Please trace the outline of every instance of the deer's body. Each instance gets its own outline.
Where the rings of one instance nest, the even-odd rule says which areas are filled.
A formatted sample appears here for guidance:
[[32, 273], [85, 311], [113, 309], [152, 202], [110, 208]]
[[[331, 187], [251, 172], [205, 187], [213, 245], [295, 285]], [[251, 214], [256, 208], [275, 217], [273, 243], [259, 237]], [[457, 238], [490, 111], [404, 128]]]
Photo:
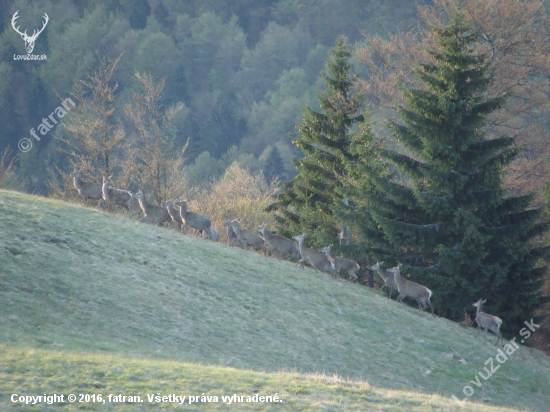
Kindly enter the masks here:
[[193, 228], [199, 231], [202, 237], [205, 231], [209, 237], [210, 233], [211, 222], [209, 218], [205, 216], [193, 212], [189, 212], [187, 208], [187, 201], [182, 201], [174, 203], [179, 209], [181, 220], [184, 226]]
[[129, 210], [131, 206], [133, 195], [128, 191], [114, 188], [108, 186], [113, 176], [104, 176], [103, 179], [102, 192], [102, 196], [105, 201], [107, 205], [116, 206], [121, 206]]
[[310, 263], [314, 268], [315, 270], [319, 269], [324, 270], [328, 272], [335, 278], [341, 280], [338, 274], [334, 268], [328, 257], [324, 254], [315, 250], [304, 247], [304, 240], [307, 236], [306, 232], [303, 235], [295, 236], [292, 238], [298, 241], [299, 250], [301, 257], [301, 261]]
[[245, 248], [245, 246], [238, 238], [235, 232], [231, 223], [232, 223], [230, 219], [228, 219], [222, 226], [226, 227], [227, 235], [229, 242], [229, 246], [236, 246], [240, 248]]
[[256, 231], [261, 233], [265, 241], [265, 245], [268, 251], [272, 253], [280, 260], [287, 255], [295, 259], [300, 259], [300, 253], [298, 247], [295, 242], [282, 236], [270, 233], [267, 229], [267, 225], [261, 225]]
[[248, 247], [251, 246], [256, 250], [262, 250], [267, 254], [267, 250], [265, 246], [265, 243], [263, 238], [247, 230], [241, 229], [238, 221], [235, 220], [230, 223], [239, 241], [244, 244], [246, 250], [248, 250]]
[[395, 282], [393, 273], [389, 272], [384, 268], [380, 265], [384, 262], [377, 262], [376, 264], [368, 268], [377, 272], [380, 277], [384, 282], [384, 284], [381, 289], [381, 291], [385, 285], [389, 288], [389, 294], [388, 296], [391, 300], [391, 295], [394, 289], [399, 290]]
[[502, 321], [499, 317], [482, 312], [482, 305], [487, 301], [481, 299], [472, 305], [477, 308], [475, 320], [478, 326], [478, 337], [479, 335], [480, 328], [484, 328], [487, 340], [489, 340], [487, 331], [489, 330], [499, 337], [498, 338], [495, 344], [496, 347], [502, 337], [499, 330], [502, 324]]
[[417, 283], [401, 277], [400, 271], [401, 265], [387, 270], [394, 274], [394, 280], [398, 290], [399, 294], [397, 301], [401, 303], [403, 299], [408, 296], [416, 300], [420, 310], [425, 310], [428, 305], [430, 307], [433, 315], [433, 307], [429, 298], [432, 296], [432, 291], [426, 287]]
[[159, 224], [171, 222], [171, 218], [166, 208], [161, 206], [155, 205], [150, 203], [146, 200], [143, 192], [140, 189], [134, 196], [138, 201], [141, 208], [144, 214], [140, 221], [143, 223], [155, 223]]
[[73, 172], [70, 176], [74, 178], [73, 179], [74, 185], [78, 192], [79, 196], [83, 197], [86, 202], [88, 199], [101, 200], [102, 198], [102, 186], [98, 184], [89, 182], [85, 182], [81, 180], [82, 175], [82, 171], [75, 168]]
[[349, 275], [352, 281], [355, 282], [358, 278], [355, 272], [361, 268], [358, 263], [350, 259], [335, 256], [331, 253], [331, 249], [333, 245], [332, 244], [324, 248], [320, 249], [320, 252], [326, 255], [331, 263], [334, 270], [338, 273], [342, 270], [346, 271]]

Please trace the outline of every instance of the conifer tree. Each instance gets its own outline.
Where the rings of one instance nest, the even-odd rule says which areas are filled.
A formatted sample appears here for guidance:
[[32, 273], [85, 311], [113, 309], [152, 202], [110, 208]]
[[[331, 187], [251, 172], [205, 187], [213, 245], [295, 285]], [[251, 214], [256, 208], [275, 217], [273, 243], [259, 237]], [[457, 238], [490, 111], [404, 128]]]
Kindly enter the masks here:
[[265, 161], [264, 170], [264, 175], [267, 181], [271, 181], [275, 178], [282, 178], [285, 172], [282, 158], [277, 147], [273, 146], [270, 151]]
[[349, 156], [350, 135], [355, 125], [363, 120], [361, 110], [363, 105], [361, 95], [355, 92], [356, 76], [351, 73], [352, 65], [349, 61], [352, 52], [345, 46], [345, 38], [341, 37], [335, 49], [331, 50], [332, 59], [327, 60], [328, 73], [323, 72], [321, 75], [327, 86], [327, 90], [318, 95], [321, 112], [317, 112], [306, 105], [301, 124], [297, 126], [299, 136], [292, 142], [304, 152], [304, 158], [293, 162], [299, 174], [284, 186], [275, 203], [268, 210], [277, 211], [278, 231], [288, 236], [305, 232], [309, 234], [308, 244], [313, 245], [326, 244], [335, 240], [338, 232], [338, 225], [333, 212], [335, 205], [342, 202], [342, 198], [335, 190], [338, 180], [336, 175], [342, 173], [345, 168], [342, 159]]
[[548, 248], [538, 248], [533, 241], [547, 230], [548, 224], [540, 221], [542, 210], [529, 207], [532, 196], [507, 197], [502, 182], [504, 167], [514, 159], [521, 149], [514, 145], [514, 138], [504, 136], [490, 139], [483, 133], [487, 116], [502, 106], [505, 100], [504, 96], [489, 98], [484, 95], [490, 81], [487, 75], [486, 56], [472, 53], [476, 34], [462, 15], [456, 13], [446, 28], [437, 31], [439, 50], [429, 52], [433, 62], [420, 65], [415, 72], [424, 86], [421, 90], [403, 88], [407, 107], [398, 107], [401, 123], [390, 122], [390, 126], [396, 140], [404, 145], [409, 154], [386, 150], [381, 153], [403, 174], [399, 183], [373, 179], [384, 196], [373, 205], [370, 214], [383, 232], [385, 240], [391, 245], [386, 252], [404, 265], [402, 272], [433, 291], [436, 308], [440, 314], [456, 320], [462, 318], [464, 310], [471, 310], [471, 304], [481, 297], [487, 300], [487, 312], [498, 314], [504, 321], [503, 330], [517, 331], [525, 320], [530, 320], [542, 303], [540, 288], [546, 270], [542, 262], [549, 254]]

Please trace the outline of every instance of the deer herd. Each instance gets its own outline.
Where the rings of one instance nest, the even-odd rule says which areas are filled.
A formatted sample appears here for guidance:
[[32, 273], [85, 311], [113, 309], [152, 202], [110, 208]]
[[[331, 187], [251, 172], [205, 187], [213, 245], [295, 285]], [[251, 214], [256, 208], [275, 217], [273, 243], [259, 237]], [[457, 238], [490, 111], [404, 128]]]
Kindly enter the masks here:
[[[189, 211], [186, 201], [174, 202], [170, 200], [160, 205], [149, 203], [140, 189], [136, 194], [126, 190], [118, 189], [109, 186], [112, 176], [103, 177], [103, 185], [81, 181], [83, 171], [75, 168], [71, 176], [74, 180], [74, 185], [79, 195], [86, 201], [90, 199], [99, 201], [100, 208], [105, 209], [119, 206], [129, 210], [137, 201], [143, 213], [140, 222], [159, 225], [170, 224], [178, 231], [184, 232], [186, 228], [193, 228], [204, 238], [217, 241], [220, 235], [208, 217]], [[307, 233], [293, 237], [298, 243], [279, 235], [270, 233], [265, 224], [256, 229], [261, 235], [241, 228], [238, 220], [228, 220], [222, 225], [226, 228], [229, 245], [247, 250], [251, 247], [255, 250], [264, 252], [266, 258], [270, 253], [280, 260], [286, 257], [297, 260], [302, 269], [307, 262], [314, 268], [328, 272], [334, 278], [341, 281], [340, 272], [345, 271], [353, 282], [358, 280], [356, 273], [360, 268], [359, 264], [352, 260], [336, 256], [331, 253], [332, 244], [319, 250], [307, 248], [304, 244]], [[429, 307], [433, 315], [434, 311], [431, 301], [432, 291], [426, 287], [403, 277], [401, 273], [402, 265], [386, 269], [382, 267], [383, 261], [367, 268], [376, 272], [385, 284], [389, 289], [388, 297], [390, 298], [394, 289], [399, 293], [397, 301], [402, 303], [404, 298], [409, 297], [417, 301], [418, 308], [422, 311]], [[502, 320], [498, 317], [482, 312], [482, 306], [486, 301], [482, 299], [472, 305], [477, 309], [475, 320], [478, 326], [478, 335], [481, 328], [485, 329], [486, 339], [489, 330], [498, 336], [495, 347], [502, 338], [500, 331]], [[345, 236], [344, 232], [351, 233], [342, 223], [342, 229], [338, 237], [348, 245], [350, 236]]]

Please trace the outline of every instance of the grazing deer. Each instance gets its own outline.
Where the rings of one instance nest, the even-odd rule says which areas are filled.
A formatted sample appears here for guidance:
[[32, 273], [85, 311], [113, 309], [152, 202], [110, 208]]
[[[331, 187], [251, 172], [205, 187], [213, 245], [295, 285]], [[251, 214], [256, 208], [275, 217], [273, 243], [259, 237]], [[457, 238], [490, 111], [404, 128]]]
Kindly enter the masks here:
[[487, 331], [489, 330], [498, 336], [497, 342], [495, 344], [496, 347], [502, 336], [499, 330], [501, 325], [502, 325], [502, 321], [499, 317], [482, 312], [482, 306], [487, 300], [480, 299], [480, 300], [472, 305], [477, 308], [475, 320], [478, 326], [478, 337], [479, 335], [480, 328], [484, 328], [487, 340], [489, 340]]
[[73, 177], [74, 185], [78, 192], [79, 196], [83, 197], [86, 202], [88, 199], [101, 200], [102, 198], [102, 186], [98, 184], [89, 182], [85, 182], [81, 180], [82, 175], [83, 173], [81, 169], [74, 168], [73, 174], [72, 172], [70, 176]]
[[256, 231], [261, 233], [265, 241], [265, 247], [278, 258], [279, 262], [284, 256], [290, 256], [291, 258], [298, 259], [300, 258], [300, 253], [298, 247], [295, 242], [282, 236], [270, 233], [267, 229], [267, 225], [263, 223], [263, 225], [257, 228]]
[[236, 246], [243, 249], [245, 248], [245, 245], [238, 238], [236, 234], [233, 229], [232, 223], [230, 219], [226, 219], [228, 220], [222, 226], [226, 227], [228, 240], [229, 240], [229, 246]]
[[305, 233], [299, 236], [295, 236], [292, 238], [298, 241], [299, 249], [301, 257], [301, 261], [310, 263], [313, 267], [316, 272], [317, 268], [329, 272], [335, 279], [341, 280], [339, 275], [336, 271], [329, 259], [326, 255], [322, 253], [312, 249], [306, 248], [304, 245], [304, 240], [308, 235]]
[[242, 230], [238, 221], [234, 220], [229, 224], [232, 226], [237, 237], [245, 246], [245, 250], [248, 250], [248, 246], [251, 246], [258, 251], [263, 250], [266, 257], [268, 252], [265, 246], [265, 243], [263, 238], [247, 230]]
[[132, 205], [133, 195], [129, 192], [125, 190], [118, 189], [108, 186], [112, 178], [112, 174], [111, 176], [103, 176], [102, 195], [107, 205], [111, 205], [111, 206], [114, 211], [115, 206], [121, 206], [129, 211]]
[[143, 211], [144, 215], [140, 220], [140, 222], [145, 223], [154, 223], [158, 224], [167, 223], [171, 222], [171, 218], [166, 208], [161, 206], [155, 205], [148, 202], [145, 197], [141, 189], [133, 196], [138, 200], [140, 206]]
[[395, 282], [393, 273], [389, 272], [381, 266], [385, 262], [377, 262], [377, 263], [369, 268], [369, 269], [377, 272], [380, 277], [384, 282], [384, 284], [381, 288], [381, 291], [386, 285], [389, 289], [389, 293], [388, 296], [391, 300], [391, 295], [394, 289], [399, 290]]
[[338, 273], [342, 270], [346, 271], [354, 283], [358, 278], [355, 272], [361, 268], [358, 263], [352, 260], [340, 257], [335, 256], [331, 253], [331, 249], [334, 244], [330, 244], [330, 245], [326, 247], [319, 250], [322, 253], [326, 255], [331, 263], [334, 270]]
[[432, 295], [432, 291], [424, 286], [412, 281], [402, 278], [400, 272], [401, 264], [396, 267], [388, 269], [388, 272], [394, 273], [394, 280], [398, 290], [399, 294], [397, 301], [403, 303], [402, 301], [405, 297], [409, 296], [417, 301], [418, 307], [421, 310], [425, 310], [428, 305], [431, 309], [432, 314], [434, 313], [430, 298]]
[[199, 231], [202, 238], [204, 232], [206, 232], [207, 236], [210, 236], [210, 232], [211, 222], [209, 218], [205, 216], [193, 212], [189, 212], [187, 208], [187, 201], [181, 201], [174, 204], [179, 207], [180, 215], [181, 219], [185, 227], [190, 227]]

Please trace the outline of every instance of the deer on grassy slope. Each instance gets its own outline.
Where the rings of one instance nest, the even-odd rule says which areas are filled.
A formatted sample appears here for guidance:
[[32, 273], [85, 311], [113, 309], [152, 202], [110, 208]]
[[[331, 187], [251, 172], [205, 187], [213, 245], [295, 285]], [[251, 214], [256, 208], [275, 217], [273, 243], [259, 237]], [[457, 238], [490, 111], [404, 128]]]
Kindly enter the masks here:
[[85, 182], [81, 180], [82, 175], [83, 173], [81, 169], [74, 168], [73, 174], [72, 172], [70, 176], [73, 177], [74, 185], [78, 192], [79, 196], [83, 197], [86, 202], [88, 199], [101, 200], [102, 198], [102, 186], [98, 184], [89, 182]]
[[272, 253], [280, 260], [287, 255], [295, 259], [300, 259], [300, 253], [298, 247], [295, 242], [282, 236], [270, 233], [267, 229], [267, 225], [265, 224], [256, 229], [256, 231], [261, 233], [263, 238], [265, 241], [265, 246], [268, 251]]
[[167, 223], [171, 222], [171, 218], [166, 208], [161, 206], [155, 205], [148, 202], [145, 197], [141, 189], [133, 196], [138, 200], [140, 206], [143, 211], [144, 215], [140, 220], [140, 222], [145, 223], [154, 223], [158, 224]]
[[408, 296], [416, 300], [420, 310], [425, 310], [428, 305], [431, 309], [432, 314], [434, 313], [430, 298], [432, 295], [432, 291], [424, 286], [401, 277], [400, 271], [402, 266], [401, 264], [396, 267], [388, 269], [388, 272], [394, 273], [394, 280], [398, 290], [399, 294], [397, 301], [403, 303], [402, 300]]
[[229, 240], [229, 247], [234, 246], [245, 249], [245, 244], [241, 242], [238, 238], [236, 234], [233, 229], [232, 223], [230, 219], [226, 219], [228, 220], [222, 226], [226, 227], [228, 240]]
[[341, 280], [340, 277], [326, 255], [322, 253], [312, 249], [306, 248], [304, 245], [304, 240], [308, 235], [305, 233], [299, 236], [295, 236], [292, 238], [298, 241], [299, 249], [301, 257], [301, 261], [310, 263], [316, 271], [319, 269], [324, 270], [330, 273], [335, 279]]
[[109, 187], [112, 178], [112, 174], [111, 176], [103, 176], [102, 195], [104, 200], [107, 206], [111, 205], [110, 206], [114, 209], [115, 206], [121, 206], [129, 211], [132, 205], [133, 195], [128, 191], [111, 187]]
[[478, 326], [478, 337], [479, 335], [480, 328], [484, 328], [487, 340], [489, 340], [487, 331], [489, 330], [499, 337], [498, 338], [495, 344], [496, 347], [502, 336], [499, 330], [501, 325], [502, 325], [502, 321], [499, 317], [482, 312], [482, 306], [487, 300], [480, 299], [480, 300], [472, 305], [477, 308], [475, 320]]
[[183, 222], [180, 215], [179, 210], [176, 210], [173, 205], [174, 205], [172, 200], [167, 201], [162, 204], [166, 207], [168, 213], [170, 216], [172, 220], [172, 224], [177, 231], [182, 232], [183, 230]]
[[395, 282], [393, 273], [389, 272], [381, 266], [385, 262], [378, 262], [368, 269], [376, 271], [381, 278], [385, 282], [381, 289], [386, 286], [389, 288], [389, 292], [388, 296], [391, 300], [391, 295], [394, 289], [399, 290]]
[[219, 232], [215, 227], [211, 226], [209, 230], [210, 231], [204, 231], [202, 234], [202, 238], [214, 241], [218, 241], [219, 237]]
[[179, 209], [181, 219], [184, 227], [190, 227], [195, 229], [199, 231], [200, 235], [202, 236], [205, 231], [208, 237], [210, 233], [211, 222], [209, 218], [205, 216], [192, 212], [188, 212], [187, 201], [182, 201], [174, 203]]
[[230, 224], [234, 230], [235, 233], [239, 241], [241, 241], [245, 246], [245, 250], [248, 250], [248, 246], [252, 246], [257, 251], [263, 250], [266, 257], [268, 252], [265, 246], [265, 243], [263, 238], [247, 230], [240, 229], [240, 225], [237, 220], [233, 220]]
[[325, 254], [331, 263], [334, 270], [339, 274], [340, 270], [347, 271], [352, 281], [355, 282], [358, 278], [355, 272], [361, 268], [358, 263], [352, 260], [340, 257], [335, 256], [331, 253], [332, 243], [326, 247], [319, 250], [321, 253]]

